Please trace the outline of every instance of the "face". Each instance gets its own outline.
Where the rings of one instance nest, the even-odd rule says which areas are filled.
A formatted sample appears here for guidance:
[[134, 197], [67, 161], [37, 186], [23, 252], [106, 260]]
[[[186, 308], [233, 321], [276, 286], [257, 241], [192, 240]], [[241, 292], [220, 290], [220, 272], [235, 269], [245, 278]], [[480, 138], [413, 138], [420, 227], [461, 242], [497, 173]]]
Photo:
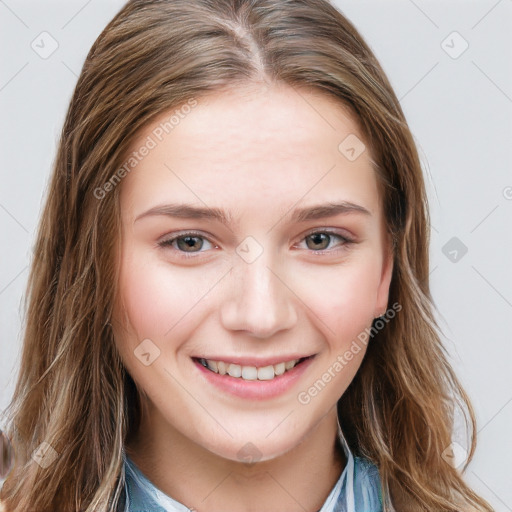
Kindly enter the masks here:
[[[261, 460], [271, 459], [297, 446], [334, 406], [356, 374], [365, 352], [363, 343], [356, 351], [352, 342], [386, 309], [392, 269], [376, 175], [372, 167], [369, 147], [364, 148], [358, 126], [348, 112], [331, 98], [310, 91], [274, 86], [266, 88], [256, 86], [199, 98], [194, 107], [184, 109], [171, 128], [161, 129], [174, 111], [164, 114], [139, 134], [131, 147], [141, 157], [119, 186], [122, 223], [119, 294], [113, 322], [116, 342], [127, 370], [147, 396], [148, 411], [168, 427], [204, 449], [230, 460], [240, 460], [246, 449], [256, 450]], [[352, 357], [339, 361], [349, 351]]]

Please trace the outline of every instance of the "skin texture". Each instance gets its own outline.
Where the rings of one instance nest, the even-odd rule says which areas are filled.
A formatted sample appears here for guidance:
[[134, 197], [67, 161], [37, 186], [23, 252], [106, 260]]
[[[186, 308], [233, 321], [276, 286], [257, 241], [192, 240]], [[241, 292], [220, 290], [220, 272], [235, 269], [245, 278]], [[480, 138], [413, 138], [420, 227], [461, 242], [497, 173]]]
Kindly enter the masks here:
[[[306, 405], [296, 398], [328, 370], [374, 318], [386, 311], [392, 266], [376, 175], [368, 148], [352, 162], [337, 147], [351, 133], [363, 138], [349, 111], [329, 97], [308, 90], [279, 86], [256, 85], [200, 97], [197, 105], [159, 142], [152, 133], [168, 112], [138, 134], [130, 149], [138, 150], [151, 135], [158, 143], [119, 184], [122, 221], [119, 294], [114, 321], [116, 342], [127, 370], [145, 394], [147, 411], [136, 439], [126, 450], [149, 479], [166, 494], [200, 512], [315, 511], [321, 508], [347, 461], [335, 448], [337, 425], [335, 404], [356, 374], [365, 352], [364, 347]], [[260, 357], [316, 354], [310, 366], [289, 391], [268, 400], [244, 399], [223, 393], [207, 382], [190, 357], [203, 354]], [[200, 207], [221, 208], [233, 218], [230, 226], [210, 219], [187, 219], [155, 214], [135, 219], [153, 207], [168, 203], [187, 203]], [[293, 209], [346, 200], [366, 208], [371, 213], [351, 212], [303, 222], [290, 222]], [[249, 235], [261, 246], [262, 254], [249, 264], [235, 251]], [[138, 345], [148, 338], [160, 352], [152, 364], [145, 366], [135, 354]], [[170, 247], [157, 244], [192, 229], [200, 235], [191, 249], [175, 240]], [[239, 450], [249, 442], [257, 448], [258, 461], [252, 464], [240, 461]], [[334, 236], [307, 236], [327, 229], [336, 231]], [[347, 245], [340, 236], [354, 240]]]

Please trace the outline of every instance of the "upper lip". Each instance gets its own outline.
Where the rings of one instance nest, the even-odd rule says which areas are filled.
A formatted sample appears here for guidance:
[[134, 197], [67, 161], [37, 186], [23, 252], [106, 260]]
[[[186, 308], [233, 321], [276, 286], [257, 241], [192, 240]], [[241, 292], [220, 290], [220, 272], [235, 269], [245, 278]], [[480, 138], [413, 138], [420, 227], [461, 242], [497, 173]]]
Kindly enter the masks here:
[[313, 356], [315, 354], [305, 355], [300, 355], [275, 356], [263, 358], [258, 358], [234, 356], [194, 356], [195, 359], [203, 359], [217, 361], [224, 361], [222, 362], [237, 364], [241, 366], [247, 366], [262, 367], [279, 364], [279, 363], [302, 359]]

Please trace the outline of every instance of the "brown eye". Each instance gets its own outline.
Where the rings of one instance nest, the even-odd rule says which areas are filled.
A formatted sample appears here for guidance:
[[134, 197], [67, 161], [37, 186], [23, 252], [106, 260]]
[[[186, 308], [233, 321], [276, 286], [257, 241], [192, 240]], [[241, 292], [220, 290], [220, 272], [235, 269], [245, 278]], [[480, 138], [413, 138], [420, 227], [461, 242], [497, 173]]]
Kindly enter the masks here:
[[[337, 245], [342, 247], [352, 243], [354, 241], [340, 234], [327, 231], [316, 231], [318, 232], [311, 233], [305, 237], [306, 243], [307, 248], [314, 251], [324, 251], [327, 253], [335, 252]], [[338, 244], [332, 245], [331, 249], [328, 249], [332, 242], [336, 240], [337, 238], [340, 242]]]
[[[329, 245], [331, 239], [331, 235], [324, 233], [315, 233], [306, 237], [306, 243], [309, 249], [316, 250], [325, 250]], [[307, 243], [312, 240], [312, 244]]]
[[184, 236], [176, 238], [178, 248], [186, 252], [194, 252], [201, 249], [203, 245], [203, 241], [201, 237], [195, 236]]
[[171, 250], [178, 255], [187, 256], [187, 254], [194, 255], [203, 253], [210, 249], [216, 247], [205, 237], [198, 233], [189, 232], [191, 233], [184, 233], [180, 235], [165, 239], [159, 242], [158, 245], [166, 250]]

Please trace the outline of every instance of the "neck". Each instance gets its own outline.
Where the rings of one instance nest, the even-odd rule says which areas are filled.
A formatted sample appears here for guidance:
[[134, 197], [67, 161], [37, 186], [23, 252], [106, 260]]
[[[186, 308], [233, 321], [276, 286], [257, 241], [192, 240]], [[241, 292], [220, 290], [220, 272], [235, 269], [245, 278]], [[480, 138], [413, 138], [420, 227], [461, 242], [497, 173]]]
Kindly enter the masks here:
[[319, 511], [345, 468], [346, 459], [337, 442], [337, 428], [336, 407], [334, 407], [302, 442], [284, 454], [273, 459], [250, 464], [223, 458], [203, 448], [173, 428], [157, 414], [153, 415], [151, 423], [143, 421], [132, 443], [126, 446], [126, 452], [148, 479], [164, 493], [186, 506], [199, 512], [206, 510], [210, 512], [250, 512], [262, 510], [269, 512], [279, 512], [286, 510], [292, 512]]

